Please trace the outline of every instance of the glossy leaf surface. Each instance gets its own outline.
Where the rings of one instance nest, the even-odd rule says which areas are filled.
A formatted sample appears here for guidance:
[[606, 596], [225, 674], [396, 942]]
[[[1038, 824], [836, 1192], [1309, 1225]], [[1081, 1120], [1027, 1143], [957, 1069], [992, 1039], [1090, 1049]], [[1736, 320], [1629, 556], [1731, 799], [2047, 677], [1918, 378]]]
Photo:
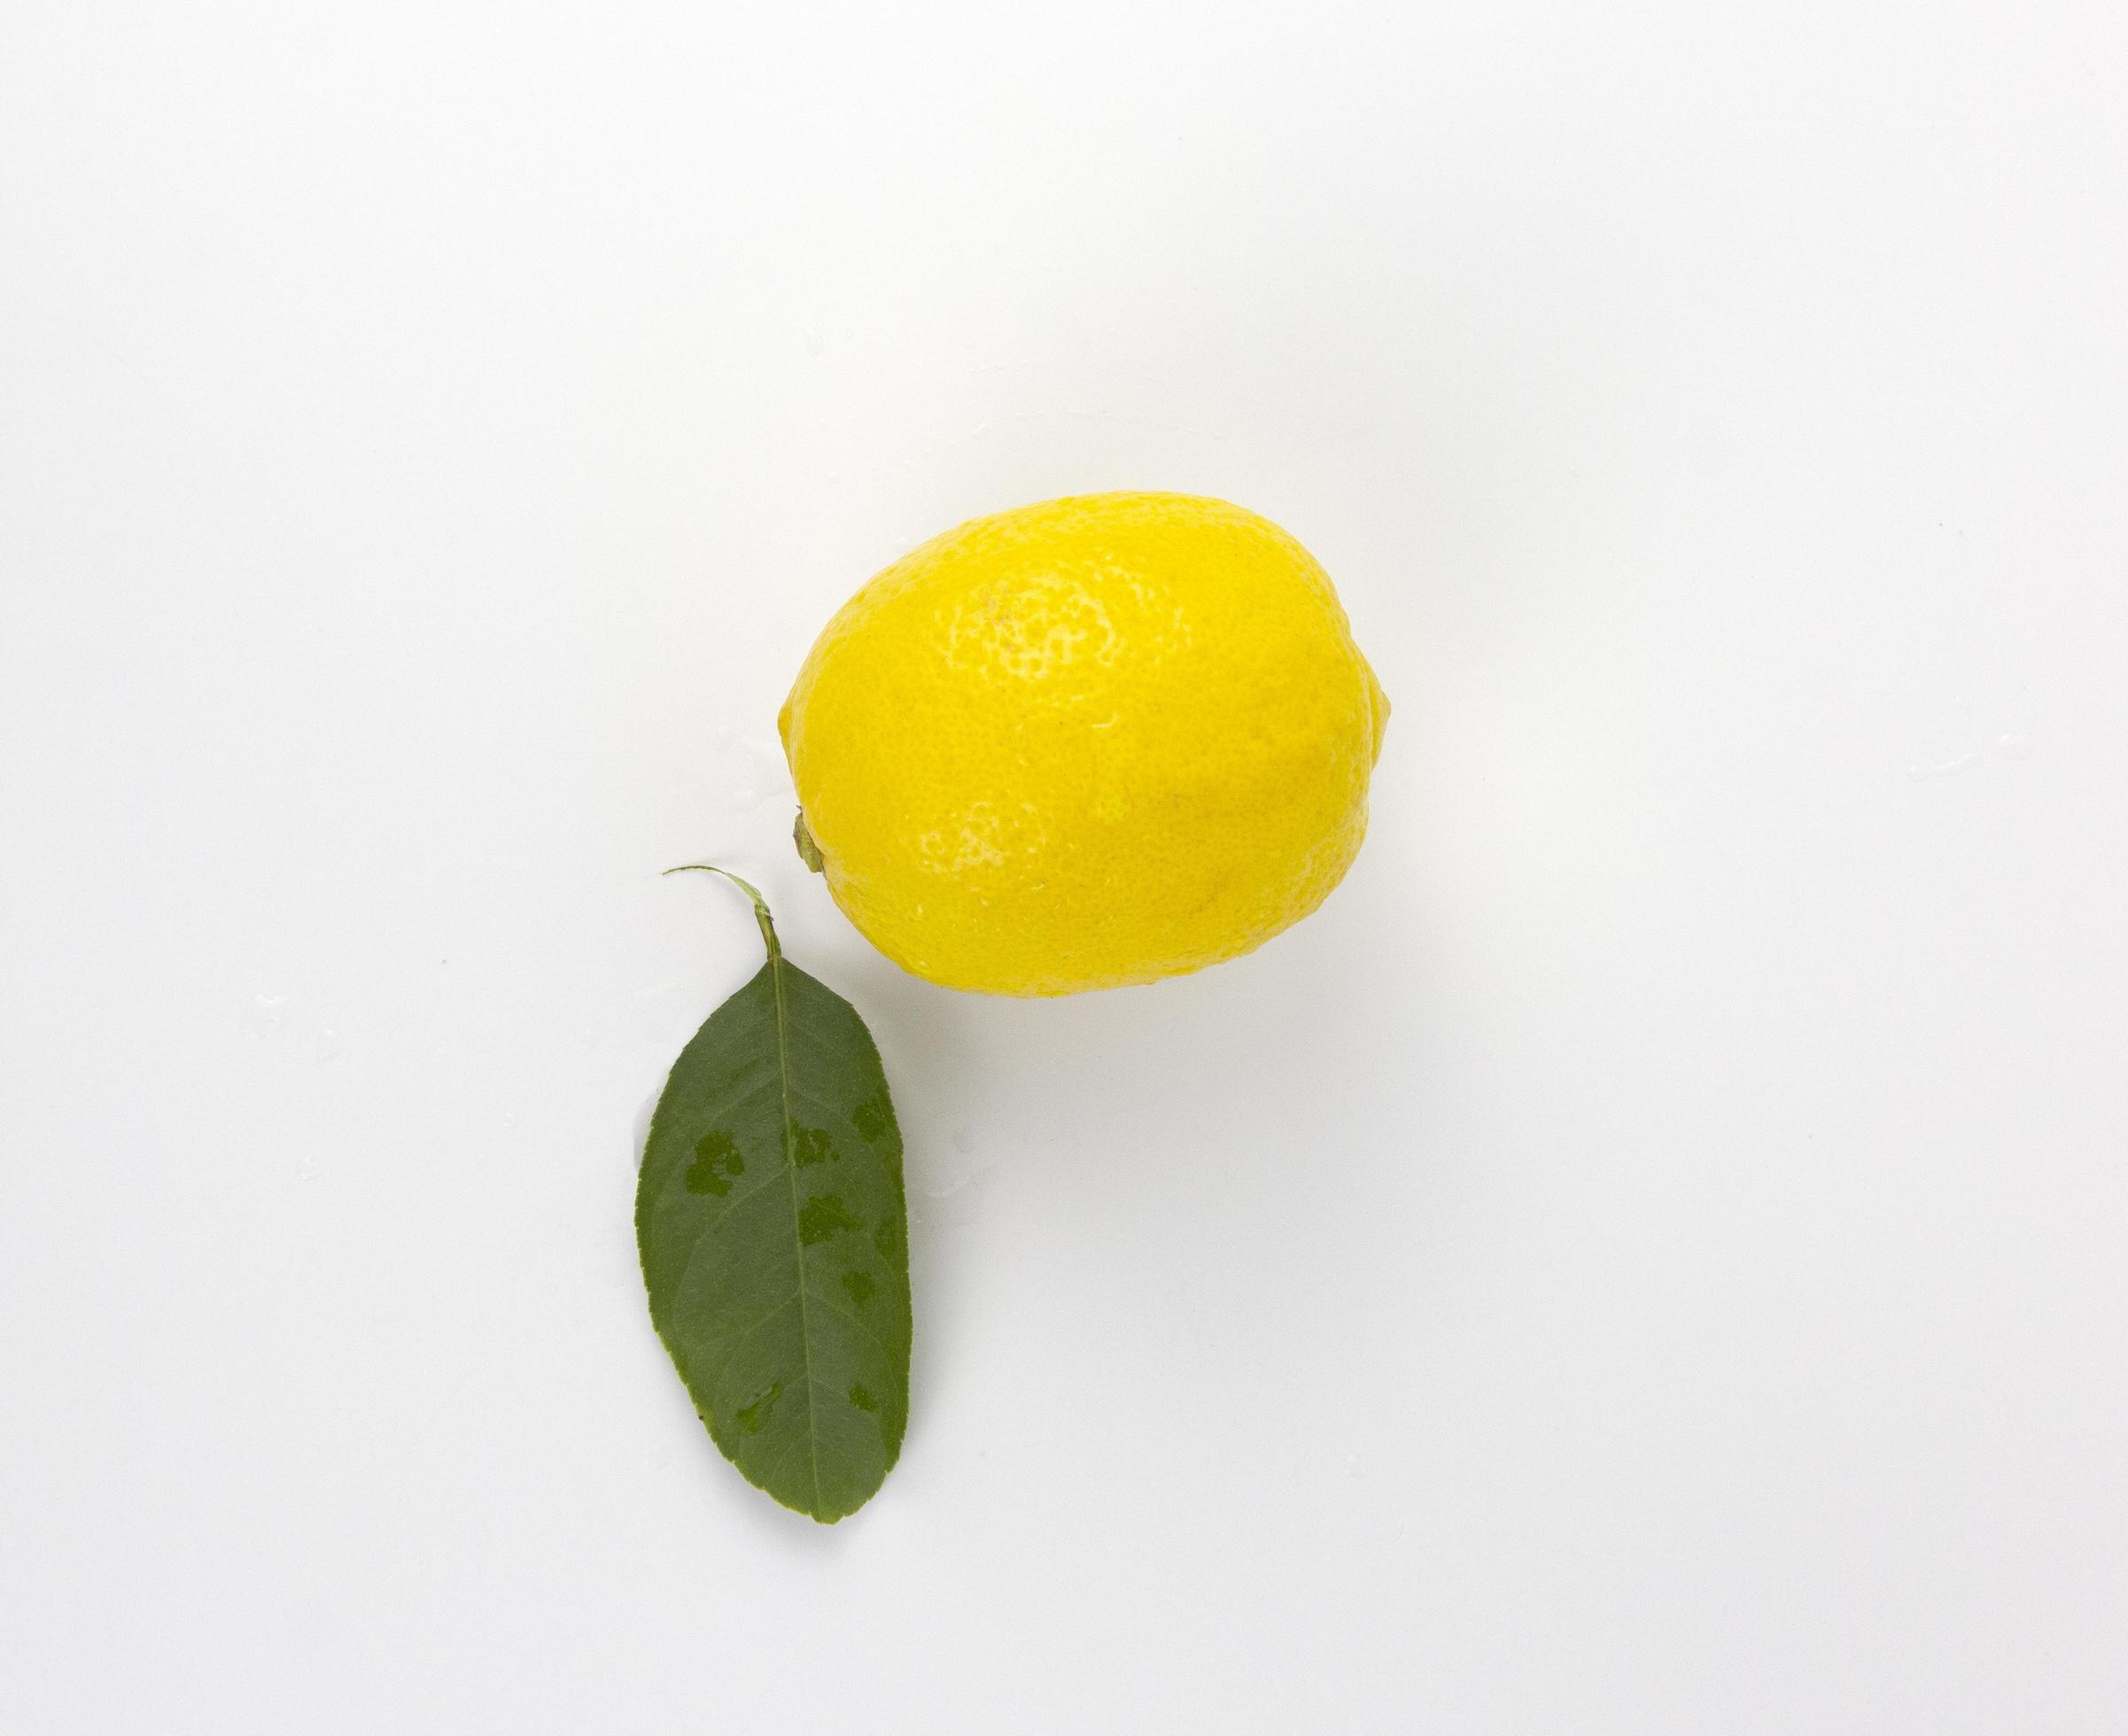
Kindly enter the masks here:
[[753, 901], [769, 953], [761, 971], [712, 1013], [677, 1060], [654, 1115], [636, 1197], [637, 1236], [653, 1321], [713, 1439], [744, 1476], [786, 1506], [829, 1523], [854, 1511], [875, 1492], [897, 1459], [906, 1423], [911, 1319], [901, 1140], [877, 1048], [850, 1004], [783, 957], [760, 895], [739, 880]]

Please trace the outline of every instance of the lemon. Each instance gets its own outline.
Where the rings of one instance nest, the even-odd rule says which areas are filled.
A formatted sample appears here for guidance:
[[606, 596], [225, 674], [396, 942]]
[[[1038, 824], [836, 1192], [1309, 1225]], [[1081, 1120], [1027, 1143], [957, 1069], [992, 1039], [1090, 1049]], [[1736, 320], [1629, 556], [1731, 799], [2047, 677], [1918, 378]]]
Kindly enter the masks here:
[[1261, 516], [1216, 499], [1123, 492], [1057, 500], [972, 521], [921, 546], [877, 575], [835, 616], [811, 651], [778, 721], [801, 804], [798, 837], [843, 911], [883, 953], [918, 976], [959, 989], [1042, 996], [1149, 981], [1247, 953], [1315, 909], [1347, 872], [1366, 830], [1368, 784], [1390, 709], [1323, 569], [1293, 538]]

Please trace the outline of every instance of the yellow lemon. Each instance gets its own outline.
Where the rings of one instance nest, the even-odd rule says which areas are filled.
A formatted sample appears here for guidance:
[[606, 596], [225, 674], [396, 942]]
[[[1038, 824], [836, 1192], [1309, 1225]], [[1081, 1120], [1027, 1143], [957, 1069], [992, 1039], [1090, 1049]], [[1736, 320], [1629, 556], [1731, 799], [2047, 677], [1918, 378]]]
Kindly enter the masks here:
[[1323, 569], [1293, 538], [1259, 515], [1220, 500], [1169, 493], [1119, 492], [1057, 500], [972, 521], [921, 546], [874, 577], [831, 621], [808, 655], [779, 720], [801, 806], [798, 839], [849, 918], [883, 953], [921, 978], [957, 988], [1033, 996], [1146, 982], [1246, 953], [1310, 912], [1339, 882], [1361, 847], [1369, 781], [1390, 709]]

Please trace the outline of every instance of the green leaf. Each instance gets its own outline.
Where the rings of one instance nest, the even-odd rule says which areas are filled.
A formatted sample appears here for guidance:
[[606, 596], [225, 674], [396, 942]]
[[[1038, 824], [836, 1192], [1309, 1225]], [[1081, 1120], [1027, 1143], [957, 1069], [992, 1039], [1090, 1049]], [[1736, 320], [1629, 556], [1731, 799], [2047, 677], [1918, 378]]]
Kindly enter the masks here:
[[878, 1050], [850, 1004], [783, 957], [766, 905], [751, 885], [726, 873], [751, 897], [768, 954], [761, 971], [712, 1013], [677, 1060], [653, 1117], [636, 1197], [636, 1230], [652, 1320], [715, 1443], [746, 1478], [784, 1505], [827, 1523], [851, 1514], [876, 1492], [898, 1455], [906, 1422], [911, 1316], [901, 1140]]

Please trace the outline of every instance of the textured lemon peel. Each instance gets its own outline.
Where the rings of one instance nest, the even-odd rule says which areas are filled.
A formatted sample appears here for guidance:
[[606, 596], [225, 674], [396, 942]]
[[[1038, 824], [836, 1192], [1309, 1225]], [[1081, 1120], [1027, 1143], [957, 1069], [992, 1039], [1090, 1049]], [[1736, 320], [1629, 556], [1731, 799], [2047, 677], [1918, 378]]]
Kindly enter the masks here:
[[778, 720], [803, 806], [794, 836], [844, 911], [884, 953], [916, 973], [957, 988], [1047, 996], [1151, 980], [1247, 952], [1316, 907], [1348, 868], [1366, 830], [1366, 788], [1390, 709], [1322, 570], [1289, 535], [1241, 508], [1194, 497], [1128, 493], [1056, 500], [966, 524], [905, 555], [850, 599], [819, 639]]

